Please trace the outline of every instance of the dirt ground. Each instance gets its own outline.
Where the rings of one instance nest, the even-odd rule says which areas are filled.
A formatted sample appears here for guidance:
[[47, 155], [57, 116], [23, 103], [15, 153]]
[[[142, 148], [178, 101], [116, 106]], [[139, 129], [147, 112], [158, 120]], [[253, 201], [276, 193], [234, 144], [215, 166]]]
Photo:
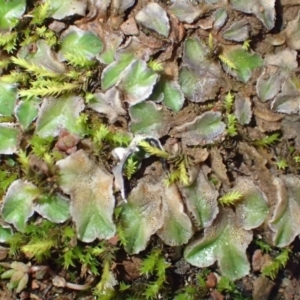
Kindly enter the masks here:
[[[126, 159], [112, 155], [117, 146], [107, 139], [97, 145], [92, 133], [78, 134], [69, 129], [53, 135], [49, 153], [60, 152], [63, 158], [55, 160], [55, 166], [63, 171], [68, 158], [80, 153], [74, 162], [91, 158], [92, 165], [101, 165], [112, 182], [111, 194], [117, 206], [125, 209], [112, 217], [117, 226], [116, 232], [107, 238], [81, 239], [75, 214], [69, 220], [50, 228], [49, 238], [60, 228], [74, 228], [78, 237], [59, 238], [47, 257], [40, 260], [21, 249], [27, 244], [18, 243], [20, 248], [14, 253], [9, 252], [13, 244], [1, 243], [0, 254], [3, 270], [13, 268], [10, 264], [16, 261], [24, 263], [16, 269], [20, 278], [27, 277], [28, 283], [21, 291], [16, 292], [16, 286], [8, 286], [9, 278], [1, 278], [0, 299], [68, 300], [117, 299], [195, 299], [212, 300], [235, 299], [274, 300], [300, 300], [299, 266], [300, 262], [300, 219], [298, 213], [300, 209], [300, 136], [299, 129], [300, 91], [299, 60], [300, 40], [299, 1], [239, 1], [171, 1], [91, 1], [86, 1], [85, 13], [66, 16], [60, 19], [51, 16], [43, 23], [61, 39], [65, 30], [73, 26], [85, 32], [91, 32], [103, 41], [104, 49], [92, 58], [95, 63], [89, 68], [92, 72], [85, 88], [75, 91], [81, 95], [97, 95], [101, 101], [93, 106], [93, 102], [84, 102], [82, 111], [87, 115], [89, 129], [101, 121], [113, 135], [117, 132], [127, 133], [133, 141], [135, 136], [143, 135], [151, 147], [162, 151], [153, 155], [147, 148], [138, 168], [129, 177], [126, 171]], [[31, 171], [47, 183], [47, 191], [60, 191], [73, 203], [77, 203], [75, 187], [65, 187], [57, 178], [62, 174], [49, 171], [44, 158], [37, 158], [33, 147], [28, 141], [39, 132], [43, 107], [30, 128], [23, 131], [17, 151], [9, 156], [18, 164], [10, 168], [5, 153], [1, 159], [5, 172], [19, 172], [18, 178], [29, 180], [17, 161], [18, 151], [23, 148], [34, 157], [30, 162]], [[151, 232], [139, 248], [131, 238], [124, 244], [133, 219], [125, 213], [129, 202], [140, 212], [144, 206], [148, 220], [137, 219], [142, 232], [132, 231], [138, 240], [139, 234]], [[231, 253], [218, 244], [219, 253], [211, 254], [207, 249], [207, 262], [201, 251], [209, 244], [213, 242], [228, 229], [226, 239], [233, 244]], [[232, 270], [236, 257], [241, 257], [245, 268], [225, 286], [219, 280]], [[150, 271], [141, 271], [145, 266], [145, 260], [158, 250], [165, 267], [157, 265]], [[196, 211], [198, 204], [202, 210], [203, 204], [189, 201], [194, 195], [202, 197], [212, 211], [209, 219]], [[266, 214], [254, 224], [246, 225], [247, 216], [261, 209]], [[64, 254], [73, 248], [82, 251], [67, 268]], [[240, 189], [242, 195], [237, 197], [237, 201], [224, 204], [221, 199], [228, 193]], [[128, 159], [139, 145], [130, 143], [124, 147]], [[186, 232], [186, 237], [178, 242], [171, 236], [175, 231]], [[30, 222], [37, 227], [44, 219], [35, 212]], [[168, 186], [162, 183], [166, 174], [174, 174], [174, 181]], [[94, 203], [81, 203], [71, 209], [85, 211], [85, 207]], [[22, 235], [23, 242], [30, 244], [33, 232]], [[143, 70], [137, 75], [132, 73], [134, 62]], [[222, 249], [231, 257], [222, 265]], [[287, 262], [278, 258], [285, 250], [289, 252]], [[114, 49], [111, 62], [102, 54]], [[86, 179], [76, 182], [81, 190], [89, 189], [82, 185]], [[93, 248], [102, 249], [106, 256], [92, 252]], [[29, 52], [34, 53], [38, 42], [33, 42]], [[227, 95], [233, 95], [233, 103], [226, 103]], [[257, 207], [251, 207], [256, 198], [261, 199]], [[38, 4], [31, 2], [26, 14]], [[172, 209], [172, 199], [178, 199], [174, 206], [180, 213]], [[19, 89], [30, 89], [23, 83], [18, 85]], [[58, 44], [51, 50], [60, 54]], [[116, 74], [109, 73], [114, 67], [118, 68]], [[3, 196], [4, 204], [7, 200], [7, 189]], [[180, 224], [184, 229], [175, 226], [177, 218]], [[275, 271], [266, 271], [271, 264]], [[94, 189], [100, 188], [101, 178]], [[169, 205], [163, 203], [171, 198]], [[143, 82], [138, 82], [151, 73]], [[152, 293], [147, 287], [152, 284]], [[149, 209], [148, 198], [152, 201]]]

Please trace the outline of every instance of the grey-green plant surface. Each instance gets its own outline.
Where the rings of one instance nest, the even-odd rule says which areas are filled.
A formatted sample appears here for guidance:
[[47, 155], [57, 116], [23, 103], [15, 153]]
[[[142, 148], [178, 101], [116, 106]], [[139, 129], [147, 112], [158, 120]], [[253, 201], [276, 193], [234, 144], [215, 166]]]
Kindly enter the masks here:
[[[232, 282], [251, 274], [249, 245], [259, 239], [281, 255], [268, 268], [264, 265], [255, 271], [274, 280], [280, 268], [285, 266], [292, 244], [296, 242], [300, 233], [299, 178], [300, 147], [299, 126], [300, 84], [298, 58], [300, 46], [298, 3], [290, 5], [295, 8], [286, 12], [287, 1], [281, 1], [283, 16], [276, 16], [275, 1], [246, 0], [214, 1], [96, 1], [48, 1], [0, 1], [0, 195], [1, 199], [0, 242], [9, 247], [10, 251], [2, 278], [11, 278], [8, 287], [16, 295], [27, 289], [28, 276], [41, 268], [33, 265], [46, 263], [53, 251], [57, 272], [63, 270], [72, 279], [81, 267], [81, 277], [98, 276], [96, 280], [82, 285], [65, 283], [53, 285], [76, 290], [90, 289], [98, 299], [179, 299], [186, 292], [190, 299], [209, 297], [216, 284], [209, 289], [205, 284], [207, 273], [189, 292], [183, 275], [179, 287], [164, 285], [171, 265], [177, 260], [184, 261], [191, 268], [210, 268], [228, 281], [228, 287], [219, 287], [221, 293], [239, 294]], [[142, 261], [150, 251], [149, 259], [138, 263], [142, 271], [136, 276], [128, 261], [138, 259]], [[29, 269], [16, 262], [23, 252], [33, 266]], [[117, 265], [123, 265], [129, 276], [121, 275]], [[170, 249], [175, 249], [177, 254], [166, 262]], [[142, 278], [140, 288], [133, 287], [138, 277]], [[43, 267], [54, 278], [56, 272]], [[154, 278], [147, 282], [149, 273]], [[281, 27], [277, 18], [286, 25]]]

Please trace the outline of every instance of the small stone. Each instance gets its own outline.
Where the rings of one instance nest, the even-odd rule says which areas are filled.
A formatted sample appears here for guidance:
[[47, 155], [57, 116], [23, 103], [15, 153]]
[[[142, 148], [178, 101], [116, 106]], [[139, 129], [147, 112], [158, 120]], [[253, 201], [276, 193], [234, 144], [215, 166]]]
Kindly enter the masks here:
[[4, 260], [7, 256], [9, 251], [9, 248], [1, 247], [0, 248], [0, 261]]
[[49, 28], [53, 31], [57, 33], [61, 32], [66, 27], [65, 23], [57, 21], [53, 21], [49, 26]]
[[119, 240], [119, 239], [118, 235], [116, 235], [114, 236], [108, 240], [109, 243], [114, 246], [117, 245], [117, 244]]
[[182, 275], [187, 273], [191, 267], [190, 264], [185, 261], [185, 260], [182, 259], [178, 261], [175, 264], [176, 270], [175, 268], [175, 273], [178, 274]]
[[33, 279], [35, 280], [32, 280], [31, 287], [33, 289], [39, 289], [40, 286], [37, 280]]
[[224, 300], [225, 298], [221, 293], [215, 290], [214, 290], [210, 292], [210, 296], [211, 296], [213, 300]]
[[56, 277], [53, 277], [52, 282], [54, 286], [59, 287], [65, 287], [66, 285], [66, 280], [62, 277], [58, 276], [54, 276]]
[[209, 273], [206, 279], [207, 279], [206, 282], [207, 289], [208, 288], [213, 288], [215, 287], [217, 283], [217, 279], [215, 275], [213, 274], [215, 273], [210, 272], [212, 273]]
[[252, 265], [253, 271], [260, 271], [263, 264], [263, 258], [262, 251], [259, 249], [255, 251], [252, 257]]
[[142, 261], [140, 258], [132, 256], [131, 259], [132, 260], [124, 260], [123, 263], [122, 263], [126, 273], [124, 278], [126, 278], [126, 280], [130, 280], [131, 281], [136, 279], [140, 277], [140, 269]]
[[31, 299], [28, 297], [30, 297], [29, 293], [25, 291], [24, 291], [19, 294], [19, 298], [17, 299], [22, 300]]
[[265, 300], [269, 299], [269, 296], [273, 287], [275, 283], [266, 277], [261, 276], [256, 279], [255, 280], [253, 284], [253, 292], [252, 294], [253, 300]]
[[251, 279], [247, 276], [248, 277], [244, 277], [242, 280], [243, 288], [244, 291], [248, 292], [252, 292], [253, 290], [253, 284], [252, 279]]

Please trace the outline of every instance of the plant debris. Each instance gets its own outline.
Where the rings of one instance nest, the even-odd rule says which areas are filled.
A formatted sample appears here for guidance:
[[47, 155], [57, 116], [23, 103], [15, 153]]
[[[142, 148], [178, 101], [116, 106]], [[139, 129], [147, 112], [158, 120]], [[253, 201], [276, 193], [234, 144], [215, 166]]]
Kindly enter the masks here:
[[1, 299], [51, 299], [57, 295], [70, 299], [187, 299], [295, 299], [299, 298], [298, 285], [300, 217], [299, 194], [300, 150], [299, 119], [300, 95], [299, 62], [299, 1], [276, 1], [244, 0], [180, 0], [164, 1], [130, 0], [50, 1], [0, 0], [0, 186], [1, 208], [0, 221], [1, 265]]

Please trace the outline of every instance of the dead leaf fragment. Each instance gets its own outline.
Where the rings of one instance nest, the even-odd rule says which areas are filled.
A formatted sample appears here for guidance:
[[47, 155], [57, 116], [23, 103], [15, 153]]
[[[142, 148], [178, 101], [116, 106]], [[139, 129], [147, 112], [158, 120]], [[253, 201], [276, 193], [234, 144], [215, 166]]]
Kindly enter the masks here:
[[257, 117], [255, 119], [258, 127], [260, 131], [264, 133], [269, 132], [273, 132], [281, 129], [281, 122], [272, 122], [266, 121]]
[[283, 114], [276, 113], [270, 110], [267, 106], [263, 104], [259, 101], [256, 101], [254, 100], [255, 105], [253, 109], [253, 111], [254, 115], [265, 121], [270, 122], [276, 122], [282, 120], [284, 116]]
[[139, 34], [139, 30], [136, 23], [135, 19], [132, 17], [128, 19], [123, 23], [121, 24], [120, 28], [125, 35], [137, 35]]
[[298, 15], [296, 19], [292, 21], [288, 22], [285, 31], [287, 38], [286, 43], [287, 41], [287, 44], [291, 49], [298, 50], [300, 49], [299, 27], [300, 21], [300, 15], [298, 12]]
[[220, 151], [217, 147], [213, 147], [210, 151], [210, 157], [211, 167], [213, 171], [222, 182], [227, 186], [231, 185], [229, 179], [227, 175], [227, 170], [225, 164], [223, 163], [223, 159], [221, 155]]

